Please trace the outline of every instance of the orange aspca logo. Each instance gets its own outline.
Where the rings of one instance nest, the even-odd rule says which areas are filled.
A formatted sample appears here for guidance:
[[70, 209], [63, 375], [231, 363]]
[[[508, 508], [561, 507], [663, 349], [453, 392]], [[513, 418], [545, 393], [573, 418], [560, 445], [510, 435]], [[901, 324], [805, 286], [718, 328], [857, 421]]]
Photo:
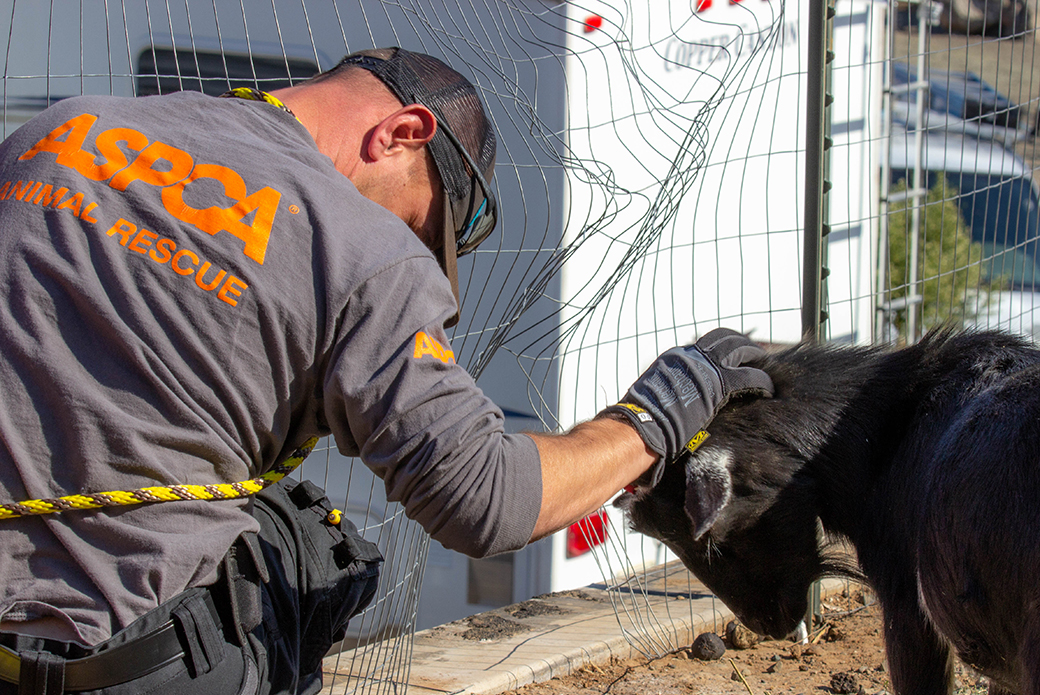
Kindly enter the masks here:
[[[91, 181], [106, 181], [112, 189], [123, 191], [137, 182], [161, 188], [161, 200], [167, 212], [177, 219], [212, 235], [224, 231], [242, 240], [244, 254], [258, 264], [263, 264], [281, 193], [267, 186], [249, 194], [241, 175], [229, 168], [214, 164], [196, 163], [188, 153], [159, 141], [151, 141], [139, 131], [123, 127], [108, 129], [98, 134], [94, 142], [97, 154], [82, 147], [98, 116], [83, 114], [71, 119], [55, 129], [20, 156], [18, 160], [29, 160], [44, 152], [56, 153], [56, 163], [74, 170]], [[211, 179], [220, 183], [226, 196], [236, 202], [229, 207], [194, 208], [185, 203], [184, 194], [186, 187], [202, 179]], [[120, 145], [137, 154], [131, 163]], [[253, 220], [250, 225], [244, 220], [254, 212]]]
[[426, 355], [432, 355], [445, 364], [450, 364], [454, 362], [454, 354], [452, 350], [441, 345], [438, 341], [421, 330], [415, 337], [415, 345], [413, 356], [416, 360]]

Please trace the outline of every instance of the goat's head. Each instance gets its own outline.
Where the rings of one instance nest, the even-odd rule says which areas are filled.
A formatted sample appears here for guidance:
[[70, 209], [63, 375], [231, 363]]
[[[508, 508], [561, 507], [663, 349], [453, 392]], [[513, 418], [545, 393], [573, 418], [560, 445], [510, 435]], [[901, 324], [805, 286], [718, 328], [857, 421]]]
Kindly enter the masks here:
[[830, 559], [818, 515], [817, 486], [807, 467], [807, 459], [822, 445], [842, 403], [821, 404], [810, 388], [815, 381], [799, 363], [805, 349], [796, 350], [778, 358], [771, 356], [767, 363], [777, 389], [774, 399], [741, 399], [722, 409], [709, 428], [711, 436], [696, 452], [667, 465], [659, 484], [649, 488], [649, 475], [637, 483], [635, 491], [622, 494], [614, 504], [628, 511], [632, 528], [661, 541], [678, 555], [685, 565], [733, 610], [750, 629], [779, 638], [792, 632], [806, 614], [810, 583], [826, 574], [842, 573]]

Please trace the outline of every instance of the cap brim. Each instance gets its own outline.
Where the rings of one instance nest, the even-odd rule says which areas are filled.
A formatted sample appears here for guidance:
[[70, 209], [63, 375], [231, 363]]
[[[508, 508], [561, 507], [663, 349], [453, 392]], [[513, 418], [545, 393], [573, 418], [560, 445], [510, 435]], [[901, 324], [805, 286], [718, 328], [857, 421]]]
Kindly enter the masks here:
[[457, 306], [456, 313], [452, 317], [445, 321], [444, 328], [454, 327], [458, 322], [460, 317], [459, 310], [461, 306], [457, 268], [456, 242], [454, 219], [450, 197], [445, 191], [443, 207], [443, 238], [441, 247], [437, 254], [442, 269], [449, 281]]

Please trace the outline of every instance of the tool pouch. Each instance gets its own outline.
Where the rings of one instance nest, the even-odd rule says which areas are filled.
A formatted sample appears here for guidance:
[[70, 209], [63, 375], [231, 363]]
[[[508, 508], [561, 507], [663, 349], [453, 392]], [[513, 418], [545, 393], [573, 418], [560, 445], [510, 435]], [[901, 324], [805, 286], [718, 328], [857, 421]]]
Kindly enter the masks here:
[[296, 652], [301, 677], [320, 672], [321, 661], [333, 644], [344, 637], [349, 620], [367, 607], [375, 595], [383, 557], [376, 546], [362, 537], [354, 524], [333, 509], [321, 488], [310, 482], [287, 481], [264, 490], [255, 499], [254, 516], [261, 524], [259, 539], [268, 574], [261, 594], [263, 627], [275, 641]]

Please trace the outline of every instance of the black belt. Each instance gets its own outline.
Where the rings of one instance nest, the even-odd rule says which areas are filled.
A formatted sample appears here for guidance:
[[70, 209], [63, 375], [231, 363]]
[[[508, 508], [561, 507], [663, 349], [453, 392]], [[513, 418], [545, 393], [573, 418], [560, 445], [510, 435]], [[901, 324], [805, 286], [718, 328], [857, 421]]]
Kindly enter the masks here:
[[[140, 678], [184, 657], [185, 651], [173, 619], [153, 631], [127, 642], [90, 656], [64, 660], [64, 691], [86, 691], [107, 688]], [[0, 680], [15, 684], [20, 682], [21, 659], [15, 651], [0, 644]], [[211, 596], [207, 591], [204, 600], [218, 626], [220, 620]]]

